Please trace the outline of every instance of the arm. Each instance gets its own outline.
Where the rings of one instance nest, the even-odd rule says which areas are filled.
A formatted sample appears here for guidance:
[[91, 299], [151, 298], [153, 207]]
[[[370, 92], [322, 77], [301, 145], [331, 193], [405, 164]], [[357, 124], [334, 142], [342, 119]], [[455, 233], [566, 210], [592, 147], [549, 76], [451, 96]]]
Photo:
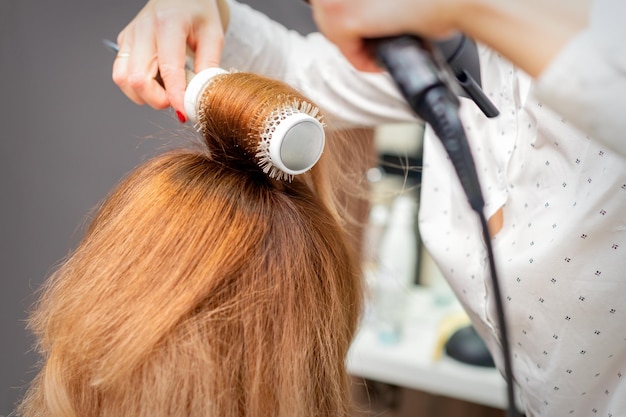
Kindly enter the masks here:
[[586, 133], [626, 156], [626, 140], [621, 139], [626, 131], [626, 118], [623, 110], [626, 106], [626, 30], [621, 20], [626, 13], [626, 3], [620, 0], [399, 0], [392, 9], [378, 0], [312, 0], [316, 22], [322, 31], [357, 68], [369, 71], [381, 71], [363, 47], [363, 38], [412, 33], [433, 38], [446, 36], [454, 31], [460, 31], [501, 54], [537, 80], [537, 93], [539, 98]]
[[331, 127], [368, 126], [388, 122], [407, 122], [416, 120], [387, 74], [367, 74], [356, 71], [341, 54], [339, 50], [319, 33], [314, 33], [304, 37], [296, 32], [288, 29], [248, 6], [234, 1], [229, 1], [231, 13], [222, 56], [222, 68], [256, 72], [288, 82], [318, 104], [331, 119]]
[[619, 0], [595, 0], [591, 10], [589, 27], [571, 40], [541, 74], [537, 79], [537, 97], [558, 111], [569, 121], [617, 152], [626, 157], [626, 118], [623, 113], [626, 108], [626, 46], [623, 41], [626, 37], [626, 28], [621, 20], [626, 13], [626, 3]]
[[482, 0], [468, 6], [466, 15], [457, 17], [460, 30], [496, 50], [533, 77], [537, 77], [565, 45], [571, 39], [587, 25], [589, 0], [569, 0], [565, 2], [558, 0], [549, 1], [541, 0], [527, 0], [523, 1], [507, 0]]
[[488, 43], [535, 78], [537, 97], [586, 134], [626, 157], [626, 119], [623, 114], [626, 107], [626, 29], [621, 21], [626, 13], [626, 3], [620, 0], [575, 0], [562, 5], [562, 0], [545, 1], [539, 0], [512, 1], [486, 0], [490, 4], [498, 3], [505, 6], [499, 11], [490, 10], [469, 16], [465, 19], [468, 32]]
[[[415, 121], [414, 117], [389, 78], [382, 74], [358, 74], [333, 45], [317, 34], [304, 38], [245, 5], [226, 0], [149, 0], [141, 11], [118, 35], [120, 53], [113, 64], [113, 79], [123, 92], [136, 104], [147, 104], [156, 109], [172, 106], [183, 123], [186, 119], [183, 102], [186, 82], [184, 69], [186, 53], [195, 54], [195, 72], [214, 66], [261, 73], [286, 81], [317, 101], [329, 116], [337, 116], [333, 127], [356, 126], [371, 126], [378, 123], [392, 121]], [[158, 71], [161, 75], [165, 89], [154, 80]], [[224, 39], [226, 27], [229, 35]]]
[[[626, 119], [623, 112], [626, 107], [626, 48], [624, 44], [626, 29], [621, 20], [626, 13], [626, 3], [619, 0], [576, 0], [562, 5], [560, 0], [542, 2], [538, 0], [527, 0], [520, 2], [501, 1], [500, 5], [509, 5], [498, 12], [493, 9], [470, 16], [465, 20], [468, 28], [478, 38], [488, 39], [492, 48], [498, 50], [531, 75], [536, 78], [537, 96], [558, 113], [587, 134], [626, 157]], [[492, 4], [499, 0], [487, 0]], [[491, 34], [501, 33], [499, 37]]]
[[357, 68], [370, 71], [379, 70], [363, 46], [362, 39], [410, 33], [432, 38], [444, 37], [456, 31], [461, 31], [470, 37], [493, 48], [531, 75], [537, 76], [568, 40], [585, 27], [590, 0], [435, 0], [399, 0], [392, 8], [380, 0], [312, 0], [315, 19], [322, 32], [336, 45]]

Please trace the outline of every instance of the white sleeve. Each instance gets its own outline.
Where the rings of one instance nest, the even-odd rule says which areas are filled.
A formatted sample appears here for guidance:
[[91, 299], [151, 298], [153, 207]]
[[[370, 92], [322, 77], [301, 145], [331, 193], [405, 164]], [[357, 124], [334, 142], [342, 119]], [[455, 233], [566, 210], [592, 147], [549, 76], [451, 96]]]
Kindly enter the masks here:
[[596, 0], [592, 6], [589, 27], [569, 42], [537, 80], [537, 93], [538, 97], [587, 134], [626, 157], [626, 27], [621, 20], [626, 13], [626, 3], [622, 0]]
[[231, 16], [225, 40], [221, 66], [226, 69], [255, 72], [285, 81], [319, 105], [326, 115], [330, 128], [340, 128], [352, 126], [373, 126], [384, 123], [417, 121], [416, 118], [388, 75], [383, 73], [377, 74], [359, 72], [352, 67], [335, 46], [319, 33], [314, 33], [305, 37], [294, 31], [288, 29], [247, 5], [230, 0]]

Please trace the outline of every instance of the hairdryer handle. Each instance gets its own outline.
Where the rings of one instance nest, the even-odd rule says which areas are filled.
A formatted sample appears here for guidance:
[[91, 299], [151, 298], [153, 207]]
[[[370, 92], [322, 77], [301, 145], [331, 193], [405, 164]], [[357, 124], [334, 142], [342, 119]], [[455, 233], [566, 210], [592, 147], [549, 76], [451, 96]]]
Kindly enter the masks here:
[[433, 41], [433, 46], [439, 49], [460, 86], [466, 94], [468, 98], [472, 99], [481, 110], [487, 117], [492, 118], [499, 115], [499, 111], [482, 90], [481, 85], [481, 75], [478, 51], [475, 41], [459, 33], [445, 40]]

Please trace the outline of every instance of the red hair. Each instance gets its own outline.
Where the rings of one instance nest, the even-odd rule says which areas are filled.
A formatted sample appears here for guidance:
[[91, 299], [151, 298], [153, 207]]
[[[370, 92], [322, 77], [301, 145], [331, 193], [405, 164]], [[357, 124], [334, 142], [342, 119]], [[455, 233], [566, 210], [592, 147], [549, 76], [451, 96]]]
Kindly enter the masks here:
[[205, 143], [199, 148], [170, 150], [140, 165], [123, 180], [103, 202], [80, 245], [48, 280], [30, 320], [44, 363], [18, 411], [26, 417], [155, 416], [292, 416], [347, 416], [351, 414], [350, 388], [344, 360], [357, 326], [362, 305], [362, 288], [357, 253], [332, 203], [334, 192], [328, 181], [331, 154], [327, 151], [316, 168], [287, 182], [270, 179], [253, 163], [241, 144], [252, 139], [251, 133], [233, 130], [233, 126], [254, 126], [261, 114], [258, 109], [271, 108], [276, 98], [306, 100], [287, 85], [248, 73], [217, 82], [204, 122]]

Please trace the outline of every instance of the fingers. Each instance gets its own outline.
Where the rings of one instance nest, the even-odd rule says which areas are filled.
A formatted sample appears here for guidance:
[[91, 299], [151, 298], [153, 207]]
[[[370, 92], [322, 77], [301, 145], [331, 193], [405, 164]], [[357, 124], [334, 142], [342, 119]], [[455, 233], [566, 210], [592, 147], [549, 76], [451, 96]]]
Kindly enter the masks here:
[[152, 33], [154, 32], [149, 19], [140, 18], [121, 32], [118, 38], [119, 53], [114, 62], [113, 69], [113, 80], [129, 99], [140, 105], [147, 104], [156, 109], [163, 109], [169, 106], [169, 100], [164, 89], [155, 79], [158, 69], [156, 46]]
[[343, 43], [338, 45], [339, 49], [346, 58], [357, 70], [365, 72], [382, 72], [383, 70], [377, 63], [371, 51], [367, 48], [362, 40], [355, 40], [355, 41]]
[[[224, 33], [225, 15], [229, 10], [220, 10], [219, 6], [214, 3], [206, 21], [202, 22], [198, 24], [195, 32], [195, 66], [194, 71], [197, 72], [207, 68], [216, 67], [220, 67], [220, 60], [224, 42]], [[221, 7], [228, 7], [223, 5]]]
[[195, 49], [195, 62], [194, 71], [197, 72], [207, 68], [216, 67], [220, 67], [220, 61], [224, 40], [224, 36], [221, 27], [217, 27], [208, 25], [198, 31], [198, 40], [199, 40]]
[[[222, 0], [201, 2], [194, 0], [149, 0], [145, 7], [118, 36], [120, 52], [113, 65], [113, 80], [132, 101], [138, 104], [147, 104], [156, 109], [162, 109], [172, 105], [182, 122], [185, 118], [184, 105], [184, 94], [186, 87], [185, 65], [187, 45], [195, 52], [195, 71], [211, 67], [218, 67], [224, 40], [224, 27], [227, 23], [229, 10]], [[162, 85], [154, 79], [158, 74]]]
[[129, 60], [130, 56], [131, 34], [127, 31], [121, 31], [117, 39], [119, 51], [113, 64], [112, 78], [115, 83], [123, 92], [127, 97], [135, 103], [141, 105], [145, 104], [145, 101], [137, 94], [134, 91], [130, 86], [128, 82]]
[[330, 41], [334, 43], [345, 57], [357, 70], [371, 72], [380, 72], [381, 70], [376, 64], [375, 60], [370, 51], [366, 46], [363, 40], [366, 36], [360, 17], [354, 18], [357, 13], [362, 13], [360, 5], [357, 5], [354, 11], [355, 5], [349, 1], [325, 0], [311, 0], [314, 20], [321, 31]]
[[[162, 109], [167, 108], [170, 104], [166, 90], [155, 79], [159, 70], [159, 63], [160, 57], [158, 56], [157, 43], [154, 33], [158, 28], [155, 24], [154, 20], [148, 17], [139, 20], [134, 27], [133, 43], [131, 47], [131, 55], [129, 58], [129, 64], [128, 81], [131, 87], [147, 104], [156, 109]], [[184, 43], [180, 47], [184, 47]]]
[[156, 20], [157, 27], [156, 38], [156, 53], [158, 56], [158, 63], [160, 74], [164, 84], [167, 99], [172, 107], [177, 111], [184, 114], [184, 95], [186, 87], [185, 67], [187, 39], [191, 28], [188, 24], [181, 21], [174, 25], [166, 23], [170, 20], [177, 20], [169, 13], [167, 12], [157, 13]]

